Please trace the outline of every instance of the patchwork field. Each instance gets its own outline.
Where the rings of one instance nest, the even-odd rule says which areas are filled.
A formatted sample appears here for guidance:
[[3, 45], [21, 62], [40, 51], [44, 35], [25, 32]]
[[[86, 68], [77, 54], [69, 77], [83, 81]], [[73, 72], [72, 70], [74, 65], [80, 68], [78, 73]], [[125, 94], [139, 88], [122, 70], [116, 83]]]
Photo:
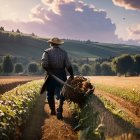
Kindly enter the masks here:
[[[29, 80], [34, 82], [27, 83], [16, 88], [0, 96], [0, 114], [2, 118], [2, 122], [0, 124], [0, 131], [2, 132], [0, 138], [4, 138], [13, 137], [17, 139], [31, 139], [54, 140], [58, 139], [82, 140], [87, 137], [94, 138], [96, 137], [97, 140], [101, 140], [101, 134], [105, 134], [104, 135], [107, 140], [117, 139], [115, 140], [139, 140], [140, 136], [140, 92], [139, 88], [140, 84], [140, 77], [121, 77], [99, 76], [91, 76], [87, 77], [95, 86], [95, 90], [94, 94], [90, 97], [87, 103], [87, 106], [83, 108], [79, 108], [75, 105], [70, 105], [65, 102], [64, 107], [64, 120], [57, 120], [55, 116], [51, 116], [48, 104], [44, 102], [46, 97], [45, 94], [39, 95], [40, 88], [43, 82], [34, 79], [42, 79], [42, 77], [1, 77], [1, 81], [3, 78], [3, 83], [7, 81], [7, 83], [18, 82], [23, 81], [27, 82]], [[76, 130], [80, 125], [82, 125], [82, 129]], [[78, 114], [74, 117], [72, 112]], [[94, 126], [89, 126], [93, 123], [90, 122], [93, 122]], [[58, 102], [56, 102], [56, 107], [58, 106]], [[79, 120], [76, 119], [79, 118]]]

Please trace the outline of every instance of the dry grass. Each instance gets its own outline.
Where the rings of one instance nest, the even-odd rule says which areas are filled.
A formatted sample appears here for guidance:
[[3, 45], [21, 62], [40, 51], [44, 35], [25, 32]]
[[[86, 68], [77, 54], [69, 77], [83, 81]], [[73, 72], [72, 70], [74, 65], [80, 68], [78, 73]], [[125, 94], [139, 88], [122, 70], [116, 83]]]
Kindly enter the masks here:
[[[43, 131], [42, 138], [41, 140], [77, 140], [77, 135], [73, 130], [71, 125], [72, 121], [71, 114], [68, 110], [68, 105], [66, 104], [64, 104], [64, 113], [63, 111], [64, 120], [62, 121], [63, 120], [59, 120], [55, 117], [57, 116], [52, 116], [50, 115], [46, 118], [44, 124], [42, 128]], [[44, 107], [45, 112], [48, 114], [50, 114], [50, 112], [48, 104], [47, 103]], [[56, 102], [56, 106], [58, 105]]]
[[119, 87], [129, 89], [140, 89], [140, 77], [125, 77], [109, 76], [89, 76], [88, 78], [90, 79], [91, 83], [108, 85], [111, 86]]

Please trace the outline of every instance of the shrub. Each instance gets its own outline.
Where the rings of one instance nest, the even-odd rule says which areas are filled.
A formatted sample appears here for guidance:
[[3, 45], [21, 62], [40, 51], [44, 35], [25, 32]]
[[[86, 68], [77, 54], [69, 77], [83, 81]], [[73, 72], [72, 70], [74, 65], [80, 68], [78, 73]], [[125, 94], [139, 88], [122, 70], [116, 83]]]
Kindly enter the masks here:
[[17, 73], [23, 72], [23, 65], [21, 63], [17, 63], [16, 65], [15, 63], [15, 71], [14, 69], [15, 73]]

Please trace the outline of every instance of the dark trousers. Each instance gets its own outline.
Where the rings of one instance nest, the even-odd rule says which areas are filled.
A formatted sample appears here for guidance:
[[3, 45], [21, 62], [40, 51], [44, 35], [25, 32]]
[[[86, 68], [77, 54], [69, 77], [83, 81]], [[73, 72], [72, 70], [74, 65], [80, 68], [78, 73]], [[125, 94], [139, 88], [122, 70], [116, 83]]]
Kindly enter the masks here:
[[[55, 98], [54, 98], [56, 95], [56, 99], [60, 101], [59, 103], [59, 107], [60, 109], [58, 110], [63, 110], [62, 107], [63, 109], [64, 98], [62, 94], [61, 96], [61, 91], [62, 87], [64, 86], [59, 83], [54, 79], [52, 78], [54, 77], [48, 77], [49, 79], [48, 78], [47, 91], [47, 97], [50, 109], [53, 110], [55, 110]], [[66, 80], [64, 78], [61, 80]]]

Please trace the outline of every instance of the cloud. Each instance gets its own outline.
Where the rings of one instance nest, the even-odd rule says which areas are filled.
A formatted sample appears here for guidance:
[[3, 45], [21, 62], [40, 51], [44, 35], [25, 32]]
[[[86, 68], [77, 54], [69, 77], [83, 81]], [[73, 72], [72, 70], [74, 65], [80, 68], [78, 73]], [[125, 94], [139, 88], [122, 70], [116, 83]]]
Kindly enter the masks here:
[[127, 28], [128, 36], [129, 39], [134, 39], [132, 40], [136, 41], [140, 43], [140, 24], [136, 25], [134, 25]]
[[31, 10], [31, 14], [29, 16], [31, 20], [35, 20], [39, 21], [43, 23], [46, 21], [50, 20], [50, 18], [46, 15], [47, 11], [48, 10], [44, 9], [40, 4], [38, 5], [37, 5], [33, 8]]
[[56, 14], [60, 15], [61, 14], [60, 11], [60, 5], [67, 4], [71, 2], [74, 2], [74, 0], [42, 0], [43, 3], [47, 6], [48, 6], [48, 9], [52, 11]]
[[[92, 5], [92, 7], [86, 4], [81, 1], [79, 2], [75, 2], [72, 0], [60, 0], [62, 1], [56, 0], [52, 1], [48, 0], [42, 0], [45, 5], [47, 6], [46, 10], [44, 15], [44, 10], [40, 10], [43, 8], [39, 7], [33, 9], [36, 9], [31, 11], [34, 11], [32, 17], [36, 17], [44, 22], [46, 26], [45, 25], [44, 30], [46, 30], [46, 34], [50, 35], [51, 36], [56, 36], [68, 38], [77, 39], [87, 40], [88, 39], [98, 41], [107, 42], [111, 42], [116, 41], [117, 37], [115, 34], [116, 26], [111, 21], [111, 19], [107, 18], [106, 13], [105, 11], [95, 9]], [[46, 16], [51, 20], [47, 20], [43, 17], [41, 16]]]
[[140, 35], [140, 24], [136, 25], [134, 25], [128, 28], [128, 30], [129, 34], [134, 35]]
[[94, 6], [88, 5], [81, 1], [80, 2], [76, 2], [72, 0], [42, 0], [42, 1], [44, 5], [37, 5], [31, 9], [30, 17], [30, 21], [14, 21], [6, 20], [0, 21], [0, 25], [6, 27], [4, 28], [10, 30], [19, 28], [22, 32], [28, 33], [32, 33], [33, 32], [38, 35], [40, 36], [47, 37], [52, 37], [56, 36], [62, 38], [74, 39], [83, 40], [90, 40], [100, 42], [106, 42], [119, 43], [120, 41], [117, 36], [116, 34], [115, 36], [116, 25], [112, 23], [111, 19], [107, 18], [106, 11], [101, 10], [99, 9], [97, 10]]
[[115, 5], [122, 7], [126, 9], [136, 10], [140, 10], [140, 0], [112, 0]]

